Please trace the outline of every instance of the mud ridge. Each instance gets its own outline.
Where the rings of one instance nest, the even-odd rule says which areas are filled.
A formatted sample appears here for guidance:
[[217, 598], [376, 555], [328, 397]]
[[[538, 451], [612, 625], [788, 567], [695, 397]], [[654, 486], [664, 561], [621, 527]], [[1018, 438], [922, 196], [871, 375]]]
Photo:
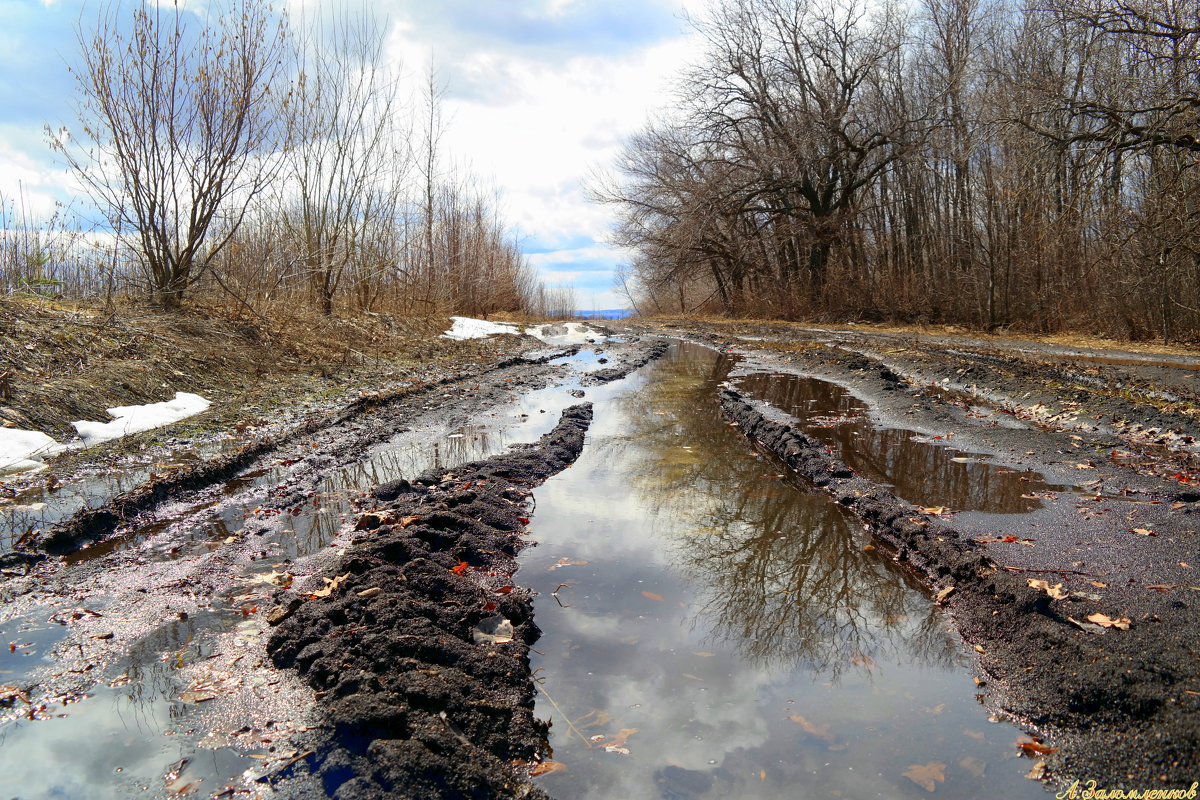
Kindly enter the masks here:
[[263, 437], [234, 451], [150, 480], [112, 498], [101, 506], [83, 509], [30, 541], [20, 543], [14, 552], [0, 556], [0, 568], [34, 564], [51, 555], [66, 555], [107, 537], [142, 513], [188, 492], [197, 491], [233, 478], [260, 457], [320, 432], [343, 425], [366, 412], [427, 396], [446, 386], [469, 380], [477, 380], [490, 373], [518, 365], [540, 365], [576, 350], [572, 349], [534, 358], [519, 356], [496, 362], [481, 373], [456, 373], [418, 387], [403, 387], [358, 398], [339, 409], [312, 417], [281, 434]]
[[1060, 749], [1044, 758], [1050, 776], [1061, 784], [1074, 777], [1097, 780], [1102, 786], [1135, 788], [1189, 786], [1200, 771], [1200, 729], [1194, 711], [1175, 702], [1180, 687], [1190, 685], [1193, 669], [1186, 643], [1165, 633], [1165, 620], [1139, 619], [1132, 629], [1114, 633], [1079, 624], [1071, 615], [1085, 616], [1086, 611], [1073, 611], [1071, 600], [1055, 605], [1046, 593], [1028, 586], [1028, 579], [1055, 577], [1010, 572], [1000, 567], [969, 539], [896, 498], [889, 490], [855, 475], [827, 446], [801, 432], [786, 415], [749, 400], [735, 390], [723, 389], [719, 400], [724, 417], [790, 467], [857, 515], [877, 537], [895, 551], [894, 560], [907, 563], [939, 593], [965, 640], [976, 645], [981, 669], [996, 686], [985, 699], [1004, 712], [1044, 733]]
[[325, 729], [314, 732], [315, 748], [308, 767], [328, 796], [343, 800], [374, 800], [378, 798], [547, 798], [529, 779], [528, 771], [544, 754], [548, 726], [533, 716], [535, 694], [528, 654], [538, 636], [530, 593], [511, 584], [527, 513], [528, 489], [570, 465], [580, 454], [592, 415], [591, 403], [565, 409], [557, 426], [536, 444], [519, 446], [506, 454], [376, 488], [370, 509], [359, 518], [359, 533], [339, 565], [324, 577], [327, 596], [281, 595], [267, 649], [276, 666], [295, 669], [322, 697]]

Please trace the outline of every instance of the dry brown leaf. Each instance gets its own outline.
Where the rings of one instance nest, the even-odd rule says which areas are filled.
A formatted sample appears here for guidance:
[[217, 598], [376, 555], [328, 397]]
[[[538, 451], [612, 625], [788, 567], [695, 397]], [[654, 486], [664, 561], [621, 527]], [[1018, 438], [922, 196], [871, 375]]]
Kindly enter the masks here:
[[1133, 533], [1144, 536], [1153, 536], [1157, 534], [1153, 531], [1145, 528], [1135, 528], [1130, 530]]
[[562, 557], [555, 564], [550, 566], [547, 571], [552, 571], [567, 566], [581, 566], [589, 564], [588, 560], [577, 559], [573, 559], [566, 557]]
[[956, 591], [956, 587], [952, 586], [948, 586], [939, 591], [935, 597], [935, 601], [939, 604], [943, 603]]
[[830, 730], [828, 724], [819, 726], [814, 724], [801, 715], [797, 714], [790, 714], [790, 720], [800, 725], [805, 732], [829, 744], [832, 744], [837, 740]]
[[1058, 600], [1067, 599], [1068, 593], [1062, 590], [1062, 583], [1051, 586], [1047, 581], [1038, 579], [1027, 579], [1027, 583], [1030, 587], [1044, 592], [1053, 599]]
[[350, 576], [350, 572], [331, 579], [329, 578], [323, 578], [326, 584], [324, 588], [316, 591], [312, 593], [311, 597], [315, 598], [328, 597]]
[[931, 762], [924, 765], [910, 765], [902, 774], [922, 788], [931, 793], [936, 790], [936, 784], [945, 781], [944, 772], [946, 765], [941, 762]]
[[1107, 588], [1107, 584], [1102, 582], [1096, 581], [1090, 581], [1091, 585], [1098, 588]]
[[1024, 752], [1040, 755], [1048, 755], [1057, 752], [1058, 748], [1046, 745], [1037, 740], [1022, 740], [1017, 742], [1017, 746]]
[[1128, 630], [1130, 626], [1131, 622], [1128, 618], [1111, 618], [1101, 613], [1094, 613], [1085, 617], [1088, 621], [1106, 628], [1117, 628], [1123, 630]]
[[1032, 780], [1041, 780], [1044, 778], [1046, 771], [1046, 767], [1044, 759], [1038, 759], [1033, 765], [1025, 777]]
[[934, 516], [947, 516], [952, 513], [948, 507], [940, 506], [935, 507], [919, 507], [918, 511], [923, 514]]
[[537, 776], [566, 770], [566, 765], [561, 762], [548, 760], [540, 763], [530, 771], [530, 776]]
[[972, 756], [967, 755], [960, 759], [958, 763], [959, 766], [974, 777], [979, 778], [983, 776], [987, 766], [986, 762]]
[[203, 689], [191, 690], [183, 692], [180, 696], [180, 700], [186, 703], [197, 704], [214, 699], [219, 695], [215, 691]]
[[664, 601], [664, 597], [658, 594], [647, 591], [642, 591], [641, 594], [648, 599], [660, 602]]

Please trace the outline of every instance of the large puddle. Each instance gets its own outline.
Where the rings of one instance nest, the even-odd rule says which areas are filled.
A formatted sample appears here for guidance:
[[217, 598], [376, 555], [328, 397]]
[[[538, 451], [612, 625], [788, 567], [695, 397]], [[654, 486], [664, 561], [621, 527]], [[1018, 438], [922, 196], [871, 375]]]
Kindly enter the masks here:
[[[555, 760], [566, 767], [541, 779], [556, 798], [657, 798], [926, 796], [929, 786], [941, 796], [1045, 796], [1040, 786], [1022, 778], [1030, 764], [1016, 757], [1016, 728], [988, 722], [959, 642], [920, 586], [880, 554], [862, 551], [868, 541], [859, 524], [821, 494], [808, 490], [719, 419], [714, 399], [733, 362], [705, 348], [677, 344], [666, 358], [615, 384], [585, 389], [598, 414], [579, 462], [538, 490], [532, 532], [541, 545], [525, 553], [519, 580], [540, 592], [536, 619], [545, 632], [534, 663], [543, 693], [537, 712], [553, 720]], [[239, 576], [201, 613], [155, 625], [83, 696], [48, 700], [32, 718], [21, 701], [0, 712], [0, 785], [19, 787], [21, 798], [171, 796], [197, 790], [204, 797], [254, 766], [259, 753], [197, 743], [204, 730], [189, 731], [195, 706], [182, 700], [189, 667], [214, 660], [213, 634], [236, 631], [235, 647], [258, 647], [264, 623], [242, 614], [256, 572], [319, 551], [348, 529], [356, 498], [373, 485], [491, 455], [550, 430], [564, 407], [578, 402], [582, 373], [601, 367], [602, 354], [589, 349], [561, 362], [564, 374], [555, 386], [513, 398], [467, 425], [405, 431], [371, 449], [360, 462], [330, 470], [301, 508], [290, 509], [260, 538], [264, 559], [238, 566]], [[162, 514], [159, 521], [79, 554], [87, 559], [121, 547], [142, 547], [147, 562], [186, 559], [239, 534], [275, 485], [288, 482], [291, 466], [282, 464], [242, 475], [202, 502]], [[40, 606], [1, 624], [0, 683], [29, 686], [69, 631], [60, 618], [71, 606]], [[871, 456], [892, 484], [944, 457], [972, 503], [952, 494], [920, 496], [925, 502], [993, 510], [1009, 478], [967, 454], [924, 442], [942, 455]], [[786, 410], [808, 409], [817, 429], [857, 445], [877, 435], [848, 396], [807, 397], [829, 384], [795, 387], [775, 379], [749, 378], [743, 384]], [[87, 608], [109, 614], [98, 596]], [[46, 769], [48, 752], [63, 769]], [[858, 421], [827, 424], [841, 415]]]
[[890, 486], [899, 498], [923, 507], [941, 507], [951, 511], [976, 511], [990, 513], [1026, 513], [1043, 507], [1037, 493], [1069, 490], [1073, 487], [1046, 484], [1039, 473], [1015, 470], [990, 463], [987, 456], [957, 450], [948, 438], [925, 436], [909, 430], [876, 426], [868, 416], [868, 406], [834, 383], [792, 374], [757, 373], [735, 379], [737, 386], [749, 396], [766, 402], [795, 417], [804, 432], [836, 448], [843, 461], [857, 473], [877, 483]]
[[1017, 757], [1018, 728], [988, 721], [961, 644], [924, 590], [879, 552], [863, 552], [868, 540], [860, 525], [825, 497], [785, 477], [774, 459], [752, 451], [743, 436], [720, 419], [714, 398], [732, 365], [725, 357], [698, 346], [678, 345], [663, 359], [625, 381], [595, 393], [596, 416], [580, 461], [535, 491], [537, 505], [531, 531], [539, 546], [523, 553], [520, 580], [538, 590], [537, 621], [543, 632], [533, 663], [540, 686], [539, 715], [553, 720], [551, 745], [558, 768], [539, 779], [558, 800], [826, 797], [980, 797], [1045, 797], [1042, 786], [1024, 778], [1031, 762]]

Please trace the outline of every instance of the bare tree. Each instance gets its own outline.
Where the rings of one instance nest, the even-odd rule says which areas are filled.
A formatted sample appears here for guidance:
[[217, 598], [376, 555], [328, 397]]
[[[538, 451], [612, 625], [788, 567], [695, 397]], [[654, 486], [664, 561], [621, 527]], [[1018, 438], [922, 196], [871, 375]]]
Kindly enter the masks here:
[[93, 29], [79, 29], [80, 61], [72, 70], [79, 90], [78, 111], [82, 137], [76, 144], [62, 132], [50, 138], [53, 147], [62, 154], [112, 222], [136, 235], [134, 249], [157, 301], [168, 308], [178, 306], [188, 286], [197, 279], [236, 232], [248, 208], [271, 179], [282, 132], [280, 108], [289, 101], [283, 85], [285, 34], [283, 21], [255, 0], [233, 0], [227, 5], [213, 4], [202, 19], [175, 2], [170, 5], [141, 2], [128, 15], [120, 3], [104, 6]]
[[292, 127], [291, 146], [286, 159], [282, 184], [283, 218], [289, 226], [302, 270], [310, 279], [319, 308], [327, 315], [333, 313], [335, 298], [349, 275], [356, 281], [370, 280], [362, 256], [383, 233], [394, 226], [407, 164], [407, 132], [402, 126], [397, 77], [385, 60], [386, 31], [367, 15], [351, 16], [345, 12], [305, 21], [297, 41], [298, 70], [289, 121]]

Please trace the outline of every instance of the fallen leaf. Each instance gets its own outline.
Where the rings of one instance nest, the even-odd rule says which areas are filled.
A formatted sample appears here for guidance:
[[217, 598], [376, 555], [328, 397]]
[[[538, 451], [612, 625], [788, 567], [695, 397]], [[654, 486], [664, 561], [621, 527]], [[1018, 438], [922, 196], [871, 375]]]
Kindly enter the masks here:
[[941, 762], [931, 762], [925, 765], [911, 764], [902, 774], [922, 788], [931, 793], [936, 790], [936, 784], [945, 781], [944, 772], [946, 765]]
[[555, 564], [549, 567], [547, 571], [552, 571], [567, 566], [579, 566], [588, 565], [589, 561], [578, 559], [573, 559], [566, 557], [562, 557]]
[[831, 732], [828, 724], [819, 726], [814, 724], [801, 715], [797, 714], [791, 714], [790, 719], [801, 726], [806, 733], [829, 744], [833, 744], [837, 739]]
[[1033, 765], [1025, 777], [1032, 780], [1042, 780], [1046, 773], [1046, 767], [1044, 759], [1038, 759]]
[[561, 762], [547, 760], [540, 763], [530, 771], [530, 776], [538, 776], [566, 770], [566, 765]]
[[1085, 617], [1088, 621], [1106, 628], [1117, 628], [1123, 630], [1129, 629], [1131, 622], [1128, 618], [1111, 618], [1101, 613], [1094, 613]]
[[1141, 528], [1135, 528], [1130, 530], [1133, 533], [1144, 536], [1152, 536], [1156, 535], [1155, 532], [1149, 529]]
[[648, 599], [661, 602], [664, 600], [664, 597], [658, 594], [647, 591], [642, 591], [641, 594]]
[[468, 563], [464, 561], [460, 561], [456, 566], [450, 569], [451, 572], [458, 575], [462, 575], [469, 567]]
[[1027, 583], [1030, 587], [1044, 592], [1053, 599], [1058, 600], [1067, 599], [1068, 593], [1062, 590], [1062, 583], [1051, 586], [1047, 581], [1038, 579], [1027, 579]]
[[1188, 563], [1184, 562], [1179, 562], [1180, 566], [1186, 569], [1192, 569], [1192, 568]]
[[967, 755], [959, 760], [958, 765], [974, 777], [979, 778], [983, 776], [987, 766], [986, 762], [972, 756]]
[[1077, 463], [1079, 464], [1075, 464], [1075, 468], [1082, 470], [1092, 469], [1096, 468], [1093, 465], [1089, 464]]
[[212, 690], [199, 689], [195, 690], [190, 690], [183, 692], [180, 696], [180, 700], [186, 703], [197, 704], [217, 698], [218, 694]]
[[1024, 752], [1040, 755], [1048, 755], [1057, 752], [1058, 748], [1046, 745], [1037, 740], [1022, 740], [1017, 742], [1017, 746]]
[[949, 508], [942, 506], [938, 506], [936, 507], [919, 507], [918, 511], [923, 514], [935, 516], [946, 516], [952, 513]]
[[326, 584], [324, 588], [313, 592], [311, 596], [313, 598], [328, 597], [350, 576], [350, 572], [331, 579], [329, 578], [323, 578]]
[[1107, 588], [1107, 584], [1102, 582], [1096, 581], [1090, 581], [1091, 585], [1092, 585], [1098, 588]]
[[259, 574], [252, 577], [249, 582], [254, 585], [259, 583], [283, 587], [285, 588], [291, 585], [294, 576], [289, 573], [272, 570], [272, 572], [264, 574]]
[[948, 586], [939, 591], [935, 597], [935, 601], [939, 604], [943, 603], [956, 591], [956, 587], [952, 586]]

